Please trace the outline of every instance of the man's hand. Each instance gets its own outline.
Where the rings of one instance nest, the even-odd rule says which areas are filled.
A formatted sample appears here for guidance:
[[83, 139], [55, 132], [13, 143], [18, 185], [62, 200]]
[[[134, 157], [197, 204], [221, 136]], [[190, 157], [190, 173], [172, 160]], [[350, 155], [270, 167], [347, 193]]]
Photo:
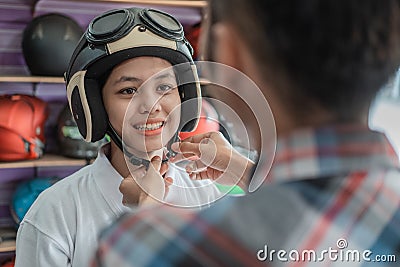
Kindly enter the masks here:
[[255, 163], [245, 157], [235, 150], [220, 132], [208, 132], [210, 133], [201, 134], [190, 137], [172, 145], [172, 149], [179, 153], [175, 158], [171, 159], [172, 162], [178, 162], [184, 160], [189, 160], [190, 162], [186, 167], [186, 171], [192, 179], [199, 180], [206, 179], [217, 180], [218, 183], [229, 185], [234, 185], [238, 184], [242, 189], [247, 189], [250, 179], [251, 170]]

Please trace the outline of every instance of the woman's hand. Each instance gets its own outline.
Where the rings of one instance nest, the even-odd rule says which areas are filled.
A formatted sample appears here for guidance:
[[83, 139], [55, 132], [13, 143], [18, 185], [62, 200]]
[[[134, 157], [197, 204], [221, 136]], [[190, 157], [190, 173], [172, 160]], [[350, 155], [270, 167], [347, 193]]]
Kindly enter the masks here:
[[130, 172], [132, 173], [122, 181], [119, 188], [120, 192], [124, 195], [122, 201], [125, 206], [139, 205], [138, 206], [153, 204], [165, 199], [169, 191], [169, 187], [173, 181], [171, 177], [163, 178], [168, 169], [168, 164], [162, 164], [160, 157], [156, 156], [152, 158], [152, 159], [149, 165], [148, 170], [143, 166]]
[[189, 160], [190, 162], [186, 167], [186, 171], [192, 179], [199, 180], [206, 179], [217, 180], [218, 183], [229, 185], [234, 185], [238, 184], [242, 189], [247, 190], [248, 185], [251, 178], [251, 171], [254, 165], [254, 162], [237, 152], [224, 137], [220, 132], [208, 132], [210, 133], [201, 134], [190, 137], [172, 145], [172, 149], [179, 153], [175, 158], [171, 159], [172, 162], [178, 162], [184, 160]]

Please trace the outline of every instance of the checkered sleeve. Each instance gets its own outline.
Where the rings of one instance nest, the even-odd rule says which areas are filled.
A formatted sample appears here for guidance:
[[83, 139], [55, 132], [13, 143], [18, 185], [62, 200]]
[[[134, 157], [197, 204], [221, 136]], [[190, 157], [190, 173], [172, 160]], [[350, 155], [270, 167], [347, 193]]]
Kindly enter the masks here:
[[126, 214], [110, 227], [103, 232], [100, 238], [99, 247], [92, 266], [176, 266], [255, 266], [259, 264], [256, 260], [255, 256], [249, 257], [248, 252], [242, 249], [244, 245], [240, 244], [218, 227], [218, 222], [223, 222], [225, 213], [232, 209], [233, 201], [223, 201], [214, 207], [221, 210], [220, 211], [195, 213], [181, 209], [166, 207], [142, 210], [134, 215]]

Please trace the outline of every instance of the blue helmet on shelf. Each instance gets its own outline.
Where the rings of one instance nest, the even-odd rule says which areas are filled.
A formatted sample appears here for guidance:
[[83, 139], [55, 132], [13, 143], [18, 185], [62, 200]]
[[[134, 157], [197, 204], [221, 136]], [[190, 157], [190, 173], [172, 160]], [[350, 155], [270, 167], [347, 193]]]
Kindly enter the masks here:
[[19, 224], [31, 206], [37, 198], [41, 192], [52, 186], [56, 182], [60, 179], [54, 178], [35, 178], [35, 179], [23, 182], [17, 186], [16, 190], [13, 195], [12, 200], [11, 207], [11, 213], [14, 220], [17, 224]]

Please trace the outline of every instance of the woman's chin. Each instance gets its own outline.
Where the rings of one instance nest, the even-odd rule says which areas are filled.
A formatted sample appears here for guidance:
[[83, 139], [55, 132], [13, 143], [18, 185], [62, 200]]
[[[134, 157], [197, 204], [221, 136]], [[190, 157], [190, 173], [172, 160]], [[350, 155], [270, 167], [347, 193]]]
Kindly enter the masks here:
[[151, 138], [146, 137], [145, 139], [137, 137], [130, 136], [132, 137], [128, 139], [130, 140], [125, 140], [125, 144], [127, 149], [132, 152], [136, 152], [139, 154], [144, 154], [142, 155], [150, 154], [153, 152], [158, 151], [166, 147], [169, 141], [172, 137], [167, 138], [167, 137], [163, 138], [157, 137], [159, 138], [149, 137]]
[[152, 153], [162, 150], [167, 147], [167, 142], [166, 144], [162, 144], [158, 143], [159, 144], [148, 144], [147, 148], [146, 150], [149, 155], [152, 155]]

